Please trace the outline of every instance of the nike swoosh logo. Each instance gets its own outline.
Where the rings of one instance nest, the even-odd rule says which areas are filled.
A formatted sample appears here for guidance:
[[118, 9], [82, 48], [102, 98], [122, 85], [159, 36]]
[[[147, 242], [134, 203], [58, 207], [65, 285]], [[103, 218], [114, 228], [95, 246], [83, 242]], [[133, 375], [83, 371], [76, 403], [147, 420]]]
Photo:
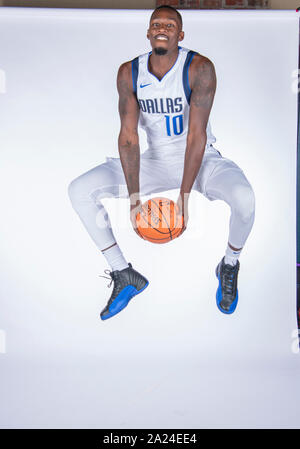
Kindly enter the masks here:
[[140, 88], [143, 88], [148, 86], [152, 84], [153, 83], [150, 83], [146, 84], [142, 85], [144, 84], [140, 84]]

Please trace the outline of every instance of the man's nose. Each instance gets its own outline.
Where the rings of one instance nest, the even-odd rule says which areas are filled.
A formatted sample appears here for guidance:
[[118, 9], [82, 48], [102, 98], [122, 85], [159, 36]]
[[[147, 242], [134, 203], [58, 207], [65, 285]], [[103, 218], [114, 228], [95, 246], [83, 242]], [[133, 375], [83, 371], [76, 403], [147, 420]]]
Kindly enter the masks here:
[[159, 31], [167, 31], [167, 25], [165, 24], [160, 24]]

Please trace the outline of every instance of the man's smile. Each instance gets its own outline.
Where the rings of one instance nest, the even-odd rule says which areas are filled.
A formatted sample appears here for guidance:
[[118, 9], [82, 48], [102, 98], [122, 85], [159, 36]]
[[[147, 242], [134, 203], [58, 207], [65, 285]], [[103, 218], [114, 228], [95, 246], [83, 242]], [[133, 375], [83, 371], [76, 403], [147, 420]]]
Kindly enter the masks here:
[[155, 39], [158, 40], [164, 40], [168, 41], [169, 40], [168, 36], [167, 36], [163, 34], [157, 34], [159, 35], [155, 36]]

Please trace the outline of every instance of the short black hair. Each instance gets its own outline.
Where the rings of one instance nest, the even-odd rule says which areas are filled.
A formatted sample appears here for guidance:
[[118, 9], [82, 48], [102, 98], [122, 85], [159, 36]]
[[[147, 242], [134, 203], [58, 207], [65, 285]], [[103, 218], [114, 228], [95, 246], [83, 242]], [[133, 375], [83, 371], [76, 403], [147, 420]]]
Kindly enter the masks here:
[[169, 5], [163, 5], [156, 7], [151, 16], [152, 19], [153, 14], [157, 11], [161, 9], [168, 9], [176, 13], [181, 26], [181, 29], [183, 24], [182, 17], [178, 10], [173, 7]]

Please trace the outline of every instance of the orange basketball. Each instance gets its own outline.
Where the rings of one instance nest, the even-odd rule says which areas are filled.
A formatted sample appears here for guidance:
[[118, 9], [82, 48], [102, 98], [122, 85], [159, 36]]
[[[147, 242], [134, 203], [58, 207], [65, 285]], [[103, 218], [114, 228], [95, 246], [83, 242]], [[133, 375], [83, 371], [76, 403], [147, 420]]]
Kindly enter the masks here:
[[136, 217], [137, 229], [140, 237], [153, 243], [160, 243], [158, 244], [166, 243], [178, 237], [182, 230], [183, 222], [183, 217], [178, 212], [178, 206], [171, 199], [160, 197], [156, 197], [145, 202], [142, 206]]

